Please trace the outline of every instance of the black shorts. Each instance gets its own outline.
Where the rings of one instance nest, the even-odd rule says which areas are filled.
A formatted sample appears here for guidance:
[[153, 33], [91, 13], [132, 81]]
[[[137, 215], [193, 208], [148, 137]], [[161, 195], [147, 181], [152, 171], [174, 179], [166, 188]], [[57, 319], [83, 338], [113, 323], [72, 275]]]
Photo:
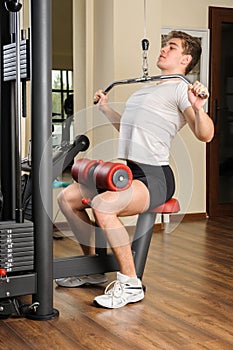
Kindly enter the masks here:
[[175, 190], [175, 183], [174, 176], [172, 170], [169, 165], [161, 166], [155, 166], [127, 161], [127, 166], [131, 169], [133, 176], [133, 180], [138, 180], [144, 183], [147, 187], [149, 191], [150, 195], [150, 204], [149, 209], [152, 209], [156, 207], [170, 199], [173, 195]]

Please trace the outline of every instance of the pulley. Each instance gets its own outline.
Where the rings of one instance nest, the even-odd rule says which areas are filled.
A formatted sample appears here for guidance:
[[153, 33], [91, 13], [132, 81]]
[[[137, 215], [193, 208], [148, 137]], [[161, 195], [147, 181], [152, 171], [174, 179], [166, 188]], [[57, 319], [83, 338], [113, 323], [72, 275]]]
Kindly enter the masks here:
[[148, 77], [149, 72], [148, 69], [148, 57], [149, 41], [150, 40], [146, 39], [146, 19], [146, 11], [147, 13], [146, 4], [146, 0], [144, 0], [144, 38], [141, 43], [142, 45], [142, 61], [143, 59], [142, 65], [142, 69], [143, 77]]

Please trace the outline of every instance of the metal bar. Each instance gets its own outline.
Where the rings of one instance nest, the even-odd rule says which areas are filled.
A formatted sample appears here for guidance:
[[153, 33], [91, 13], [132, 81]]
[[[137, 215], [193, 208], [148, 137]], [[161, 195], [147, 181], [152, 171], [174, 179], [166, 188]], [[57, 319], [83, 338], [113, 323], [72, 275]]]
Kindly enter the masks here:
[[21, 176], [21, 150], [22, 146], [21, 131], [21, 119], [22, 115], [21, 104], [21, 83], [20, 60], [20, 15], [19, 11], [14, 13], [15, 22], [15, 26], [16, 52], [16, 73], [15, 92], [16, 90], [15, 97], [15, 159], [16, 181], [16, 203], [15, 218], [17, 223], [23, 222], [22, 196], [21, 191], [22, 191]]
[[[123, 85], [140, 83], [144, 83], [154, 81], [165, 80], [176, 79], [178, 78], [182, 80], [187, 84], [190, 84], [190, 82], [185, 76], [178, 74], [170, 74], [172, 75], [167, 75], [149, 76], [145, 76], [137, 78], [133, 78], [120, 80], [113, 82], [108, 85], [103, 92], [105, 94], [106, 94], [114, 87], [118, 85]], [[200, 95], [202, 98], [206, 98], [208, 97], [202, 94]], [[97, 104], [99, 102], [95, 100], [93, 104]]]
[[143, 77], [128, 79], [120, 80], [113, 82], [106, 87], [104, 91], [104, 93], [105, 93], [109, 92], [112, 88], [118, 85], [133, 84], [137, 83], [141, 83], [159, 80], [173, 79], [177, 79], [178, 78], [182, 80], [188, 84], [190, 84], [190, 81], [182, 75], [178, 74], [173, 74], [171, 75], [165, 75], [151, 76]]
[[0, 294], [0, 298], [13, 297], [32, 294], [36, 292], [37, 283], [36, 280], [36, 273], [29, 273], [25, 274], [22, 274], [11, 276], [4, 278], [2, 278], [1, 283]]
[[87, 150], [89, 146], [89, 139], [84, 135], [80, 135], [75, 138], [73, 144], [67, 145], [65, 147], [61, 147], [53, 156], [53, 179], [55, 180], [62, 173], [75, 157], [79, 152], [82, 152]]
[[[81, 256], [77, 256], [66, 258], [60, 258], [54, 259], [54, 279], [63, 277], [76, 276], [104, 273], [108, 272], [119, 271], [119, 266], [113, 254], [96, 254], [98, 255]], [[154, 228], [154, 224], [157, 214], [153, 212], [146, 212], [139, 215], [132, 244], [132, 250], [134, 257], [136, 272], [138, 277], [142, 279], [145, 267], [150, 244], [152, 235]]]
[[[114, 87], [118, 85], [134, 84], [138, 83], [142, 83], [154, 81], [159, 80], [165, 80], [176, 79], [178, 78], [182, 80], [187, 84], [191, 84], [191, 83], [185, 76], [178, 74], [170, 74], [172, 75], [168, 75], [148, 76], [144, 76], [139, 78], [135, 78], [120, 80], [113, 82], [107, 86], [103, 92], [105, 94], [106, 94]], [[203, 99], [209, 98], [208, 97], [208, 95], [200, 93], [199, 96], [200, 97]], [[97, 104], [99, 100], [95, 100], [93, 104]]]
[[[1, 151], [0, 156], [0, 185], [1, 189], [4, 199], [4, 205], [2, 211], [1, 219], [12, 219], [13, 213], [14, 212], [13, 208], [14, 204], [13, 200], [14, 196], [14, 178], [15, 174], [14, 169], [13, 155], [14, 151], [14, 146], [11, 141], [12, 137], [12, 130], [11, 117], [12, 113], [11, 106], [11, 83], [7, 83], [3, 84], [3, 72], [1, 68], [0, 75], [0, 143], [0, 147]], [[5, 10], [4, 4], [4, 0], [0, 0], [0, 46], [2, 47], [9, 39], [10, 17], [9, 12]], [[4, 56], [0, 55], [0, 66], [3, 67], [3, 57]], [[7, 152], [2, 151], [7, 148]]]
[[135, 266], [138, 278], [142, 279], [142, 278], [144, 271], [148, 253], [152, 235], [154, 227], [154, 223], [156, 218], [156, 213], [150, 212], [146, 212], [139, 215], [138, 218], [134, 236], [133, 239], [132, 246], [132, 250], [134, 254], [134, 256]]
[[37, 292], [33, 297], [34, 302], [39, 302], [39, 306], [36, 311], [35, 315], [30, 316], [30, 318], [37, 319], [50, 319], [55, 317], [59, 314], [53, 307], [53, 262], [52, 219], [52, 140], [51, 136], [52, 128], [52, 85], [51, 80], [52, 58], [52, 38], [51, 24], [52, 0], [31, 0], [31, 38], [32, 56], [31, 84], [32, 94], [31, 109], [32, 121], [32, 153], [33, 209], [33, 218], [35, 230], [35, 267], [37, 274]]
[[108, 272], [119, 271], [119, 266], [113, 254], [107, 254], [105, 255], [99, 255], [79, 256], [66, 258], [62, 258], [54, 259], [54, 279], [63, 277], [76, 276], [105, 273]]

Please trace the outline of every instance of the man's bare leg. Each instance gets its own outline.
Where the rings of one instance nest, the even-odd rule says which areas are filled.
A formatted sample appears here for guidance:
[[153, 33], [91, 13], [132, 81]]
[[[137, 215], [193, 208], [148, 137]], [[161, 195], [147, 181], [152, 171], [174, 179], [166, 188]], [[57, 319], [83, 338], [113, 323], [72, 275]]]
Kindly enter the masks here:
[[105, 233], [112, 250], [118, 262], [121, 273], [130, 277], [136, 276], [135, 266], [134, 263], [129, 236], [127, 231], [117, 216], [129, 216], [141, 213], [147, 209], [149, 205], [149, 193], [145, 185], [142, 182], [135, 180], [130, 189], [120, 192], [105, 192], [95, 197], [92, 202], [92, 206], [98, 225], [102, 228]]
[[95, 254], [95, 238], [94, 227], [86, 211], [86, 207], [82, 203], [83, 194], [81, 189], [78, 184], [72, 184], [66, 188], [59, 194], [58, 199], [58, 203], [61, 210], [68, 222], [72, 231], [77, 239], [85, 255], [91, 254]]

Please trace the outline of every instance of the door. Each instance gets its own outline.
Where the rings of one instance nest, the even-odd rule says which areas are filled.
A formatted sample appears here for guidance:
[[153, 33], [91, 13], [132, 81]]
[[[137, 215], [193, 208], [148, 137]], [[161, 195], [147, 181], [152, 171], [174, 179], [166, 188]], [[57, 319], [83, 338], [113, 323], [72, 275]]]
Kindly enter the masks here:
[[210, 46], [211, 48], [210, 57], [210, 91], [211, 95], [210, 100], [209, 113], [213, 118], [215, 125], [215, 136], [213, 140], [207, 147], [207, 211], [210, 217], [221, 216], [233, 216], [233, 47], [232, 43], [233, 33], [233, 9], [229, 8], [209, 7]]

